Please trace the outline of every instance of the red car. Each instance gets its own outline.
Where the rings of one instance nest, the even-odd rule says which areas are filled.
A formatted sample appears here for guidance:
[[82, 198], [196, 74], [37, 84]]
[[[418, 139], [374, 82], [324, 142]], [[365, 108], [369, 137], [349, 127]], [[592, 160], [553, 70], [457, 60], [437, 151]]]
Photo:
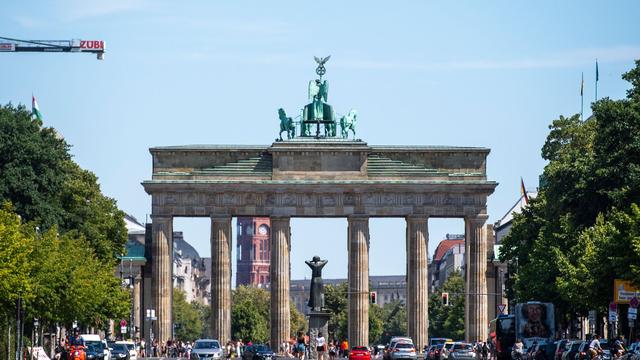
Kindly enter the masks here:
[[351, 360], [371, 360], [371, 355], [369, 349], [366, 347], [353, 347], [350, 352], [349, 355], [348, 359]]

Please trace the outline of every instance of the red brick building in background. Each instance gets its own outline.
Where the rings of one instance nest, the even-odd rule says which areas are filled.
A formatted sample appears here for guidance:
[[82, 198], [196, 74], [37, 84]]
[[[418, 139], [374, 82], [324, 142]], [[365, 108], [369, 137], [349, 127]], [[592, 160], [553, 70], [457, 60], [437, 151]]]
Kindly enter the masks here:
[[245, 285], [260, 287], [264, 287], [270, 283], [269, 270], [270, 272], [270, 219], [267, 217], [237, 217], [237, 255], [236, 286]]

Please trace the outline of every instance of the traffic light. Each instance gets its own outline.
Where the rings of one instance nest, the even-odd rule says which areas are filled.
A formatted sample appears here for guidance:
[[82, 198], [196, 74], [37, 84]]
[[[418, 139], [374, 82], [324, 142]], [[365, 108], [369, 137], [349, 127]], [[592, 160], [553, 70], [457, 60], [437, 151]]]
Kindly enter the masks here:
[[443, 292], [442, 295], [442, 303], [444, 306], [448, 306], [449, 304], [449, 293], [447, 292]]
[[376, 304], [377, 298], [376, 300], [377, 294], [377, 292], [376, 291], [372, 291], [371, 293], [370, 291], [370, 299], [372, 304]]

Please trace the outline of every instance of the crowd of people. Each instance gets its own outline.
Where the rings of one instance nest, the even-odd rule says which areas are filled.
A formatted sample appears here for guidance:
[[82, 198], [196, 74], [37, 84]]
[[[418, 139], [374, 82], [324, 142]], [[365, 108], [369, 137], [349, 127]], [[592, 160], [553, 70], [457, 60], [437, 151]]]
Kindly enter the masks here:
[[[349, 346], [347, 340], [344, 340], [340, 342], [336, 339], [327, 340], [322, 333], [319, 333], [315, 340], [316, 348], [319, 360], [333, 360], [339, 357], [347, 357]], [[309, 359], [311, 351], [309, 336], [300, 331], [296, 336], [291, 338], [280, 346], [279, 352], [290, 358], [297, 358], [302, 360]]]

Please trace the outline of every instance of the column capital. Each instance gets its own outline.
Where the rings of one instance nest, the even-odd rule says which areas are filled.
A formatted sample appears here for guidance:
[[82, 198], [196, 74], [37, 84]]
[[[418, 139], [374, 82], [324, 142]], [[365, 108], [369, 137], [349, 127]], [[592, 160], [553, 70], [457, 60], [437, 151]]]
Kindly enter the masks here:
[[151, 214], [150, 217], [152, 220], [152, 222], [157, 219], [159, 221], [169, 221], [173, 219], [173, 216], [171, 215], [159, 214]]
[[360, 221], [369, 220], [370, 216], [365, 214], [351, 214], [353, 215], [348, 215], [347, 217], [349, 221], [355, 221], [362, 220]]
[[420, 215], [415, 214], [411, 215], [407, 215], [405, 218], [407, 222], [420, 222], [424, 221], [425, 222], [429, 220], [429, 215]]
[[272, 215], [268, 217], [271, 219], [269, 220], [276, 221], [290, 221], [291, 217], [286, 215]]
[[489, 216], [488, 214], [477, 214], [473, 215], [470, 215], [465, 217], [465, 220], [469, 222], [478, 223], [484, 223], [488, 220]]
[[230, 221], [232, 218], [232, 216], [230, 215], [214, 214], [210, 214], [211, 221], [220, 222]]

